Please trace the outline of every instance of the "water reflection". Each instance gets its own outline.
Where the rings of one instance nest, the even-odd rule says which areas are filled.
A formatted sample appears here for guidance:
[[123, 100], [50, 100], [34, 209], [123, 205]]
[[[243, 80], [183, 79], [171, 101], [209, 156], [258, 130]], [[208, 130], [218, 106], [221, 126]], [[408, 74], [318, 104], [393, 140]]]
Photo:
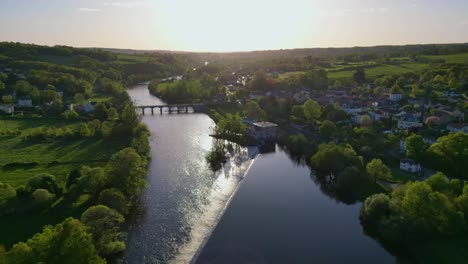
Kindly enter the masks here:
[[[148, 186], [143, 195], [141, 205], [128, 227], [128, 249], [125, 256], [125, 261], [129, 263], [188, 263], [209, 235], [239, 183], [252, 163], [250, 156], [252, 150], [238, 146], [233, 146], [234, 153], [230, 153], [227, 161], [221, 169], [215, 172], [210, 169], [205, 158], [216, 143], [209, 135], [214, 125], [213, 121], [207, 116], [203, 114], [160, 114], [155, 111], [155, 115], [146, 115], [142, 117], [143, 122], [147, 125], [151, 133], [151, 145], [152, 157], [147, 178]], [[159, 105], [164, 103], [157, 98], [150, 95], [146, 85], [140, 85], [128, 91], [131, 97], [137, 105]]]

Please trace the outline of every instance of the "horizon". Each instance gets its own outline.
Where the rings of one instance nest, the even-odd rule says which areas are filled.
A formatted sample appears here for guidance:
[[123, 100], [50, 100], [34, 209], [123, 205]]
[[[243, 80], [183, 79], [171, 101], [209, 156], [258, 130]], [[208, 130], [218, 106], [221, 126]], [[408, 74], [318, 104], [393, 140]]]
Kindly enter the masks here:
[[321, 49], [342, 49], [365, 48], [390, 47], [419, 46], [434, 45], [461, 45], [468, 44], [468, 42], [459, 42], [447, 43], [443, 42], [437, 43], [425, 43], [403, 44], [397, 44], [393, 45], [381, 44], [366, 46], [346, 46], [338, 47], [334, 46], [326, 47], [304, 47], [271, 49], [255, 50], [224, 51], [192, 51], [182, 50], [160, 49], [144, 49], [126, 48], [104, 47], [73, 46], [57, 43], [59, 44], [43, 44], [31, 42], [19, 42], [15, 41], [1, 40], [0, 43], [4, 42], [9, 43], [18, 43], [26, 45], [31, 45], [51, 47], [60, 47], [60, 46], [79, 49], [93, 49], [130, 51], [141, 52], [161, 52], [184, 53], [208, 53], [223, 54], [246, 53], [258, 52], [279, 51], [306, 50]]
[[160, 50], [184, 52], [212, 52], [221, 53], [310, 48], [336, 48], [430, 44], [463, 43], [468, 42], [468, 6], [461, 0], [454, 0], [446, 2], [413, 0], [409, 1], [371, 0], [359, 1], [330, 0], [326, 2], [317, 0], [294, 0], [271, 3], [265, 0], [248, 1], [242, 0], [236, 2], [207, 0], [193, 2], [186, 0], [173, 1], [163, 0], [151, 0], [93, 1], [89, 0], [69, 1], [48, 1], [16, 0], [7, 0], [0, 2], [0, 23], [5, 26], [0, 28], [0, 41], [35, 43], [39, 45], [63, 45], [84, 48], [88, 47], [142, 50]]

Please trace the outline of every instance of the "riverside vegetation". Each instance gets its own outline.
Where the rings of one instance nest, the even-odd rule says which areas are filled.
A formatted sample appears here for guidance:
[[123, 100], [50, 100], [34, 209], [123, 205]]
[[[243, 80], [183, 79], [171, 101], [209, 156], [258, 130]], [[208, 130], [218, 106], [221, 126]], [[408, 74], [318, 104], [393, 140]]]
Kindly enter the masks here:
[[[11, 43], [0, 43], [0, 88], [3, 104], [8, 106], [15, 103], [15, 113], [1, 115], [0, 142], [2, 152], [0, 159], [0, 263], [104, 263], [125, 250], [125, 234], [122, 228], [125, 219], [137, 203], [144, 187], [148, 161], [150, 157], [148, 129], [142, 124], [123, 86], [140, 81], [171, 74], [176, 65], [172, 59], [171, 65], [160, 62], [173, 56], [157, 55], [145, 57], [116, 55], [106, 51], [60, 47], [49, 47]], [[28, 102], [20, 105], [19, 100]]]
[[[467, 133], [449, 133], [447, 122], [463, 123], [467, 109], [468, 68], [466, 44], [391, 46], [342, 49], [309, 49], [220, 54], [203, 53], [169, 54], [157, 53], [133, 54], [116, 54], [104, 51], [63, 47], [46, 47], [7, 43], [0, 43], [0, 65], [7, 71], [0, 76], [4, 104], [9, 104], [21, 97], [31, 98], [35, 108], [18, 108], [15, 117], [3, 116], [0, 143], [8, 151], [1, 154], [0, 197], [2, 239], [0, 243], [5, 245], [0, 257], [11, 263], [27, 263], [33, 260], [54, 263], [64, 259], [97, 263], [110, 260], [125, 249], [124, 237], [121, 226], [137, 201], [143, 187], [149, 153], [147, 129], [141, 124], [123, 86], [151, 79], [150, 92], [171, 103], [204, 103], [212, 109], [207, 112], [217, 125], [213, 132], [215, 137], [245, 144], [251, 143], [243, 119], [274, 122], [280, 125], [279, 143], [286, 146], [291, 155], [308, 164], [317, 174], [317, 181], [324, 193], [346, 204], [363, 203], [360, 219], [365, 230], [403, 263], [463, 263], [467, 236], [466, 187], [461, 180], [466, 180]], [[408, 157], [422, 165], [431, 178], [423, 177], [400, 170], [399, 160]], [[216, 171], [225, 160], [225, 148], [216, 148], [206, 158]], [[398, 128], [398, 118], [407, 114], [418, 116], [421, 127]], [[347, 110], [356, 104], [366, 113], [360, 116]], [[369, 115], [375, 110], [388, 113], [379, 120]], [[387, 99], [393, 95], [401, 95], [402, 100], [389, 103]], [[84, 108], [90, 100], [96, 103], [88, 113]], [[70, 103], [80, 106], [80, 111], [65, 108]], [[450, 112], [450, 121], [444, 122], [446, 112]], [[72, 253], [81, 258], [66, 258]]]

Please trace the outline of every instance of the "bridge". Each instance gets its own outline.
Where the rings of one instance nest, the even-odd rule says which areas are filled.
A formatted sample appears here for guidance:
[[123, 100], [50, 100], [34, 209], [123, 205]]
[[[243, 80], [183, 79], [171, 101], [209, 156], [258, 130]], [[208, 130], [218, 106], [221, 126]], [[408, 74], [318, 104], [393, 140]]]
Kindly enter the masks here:
[[145, 111], [146, 109], [150, 109], [151, 110], [151, 114], [154, 115], [154, 108], [159, 109], [160, 114], [163, 114], [164, 107], [168, 109], [168, 113], [188, 113], [189, 108], [192, 108], [194, 112], [198, 112], [203, 110], [206, 108], [205, 104], [168, 104], [166, 105], [149, 105], [135, 106], [136, 109], [141, 109], [143, 115], [145, 115]]

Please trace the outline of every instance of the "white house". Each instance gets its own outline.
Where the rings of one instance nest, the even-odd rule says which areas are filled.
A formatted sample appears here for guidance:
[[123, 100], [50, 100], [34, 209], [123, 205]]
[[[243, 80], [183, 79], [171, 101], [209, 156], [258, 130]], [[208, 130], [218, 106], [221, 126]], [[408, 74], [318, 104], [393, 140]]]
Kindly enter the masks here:
[[94, 109], [95, 104], [96, 106], [96, 102], [89, 102], [88, 104], [84, 106], [84, 111], [88, 113], [93, 111]]
[[1, 111], [7, 114], [11, 114], [14, 113], [14, 105], [8, 104], [1, 104], [0, 107], [0, 111]]
[[399, 120], [398, 121], [398, 128], [400, 129], [419, 128], [423, 126], [422, 122], [421, 122], [411, 114], [406, 114], [402, 116], [401, 116]]
[[352, 119], [354, 123], [359, 124], [361, 123], [361, 120], [363, 116], [367, 115], [367, 113], [363, 112], [359, 112], [361, 113], [353, 113], [352, 115]]
[[368, 114], [373, 120], [374, 121], [379, 121], [383, 118], [389, 117], [388, 116], [385, 112], [378, 110], [374, 111], [370, 111]]
[[273, 123], [267, 122], [256, 122], [258, 123], [254, 123], [250, 126], [249, 127], [248, 132], [249, 136], [261, 141], [268, 141], [276, 139], [277, 135], [278, 127], [278, 125]]
[[33, 106], [32, 101], [30, 98], [21, 98], [17, 101], [17, 105], [20, 107], [31, 107]]
[[417, 162], [413, 160], [409, 159], [404, 159], [400, 160], [400, 169], [406, 171], [413, 173], [416, 173], [421, 172], [422, 169], [420, 164]]
[[456, 133], [459, 132], [468, 133], [468, 123], [452, 123], [447, 125], [447, 131]]
[[406, 139], [404, 138], [402, 139], [400, 139], [400, 150], [401, 152], [405, 152], [406, 150]]
[[352, 105], [348, 104], [342, 104], [341, 106], [342, 110], [348, 114], [359, 113], [363, 111], [363, 107], [359, 106]]
[[399, 93], [393, 94], [392, 92], [389, 96], [389, 99], [392, 101], [401, 101], [403, 98], [403, 94]]

